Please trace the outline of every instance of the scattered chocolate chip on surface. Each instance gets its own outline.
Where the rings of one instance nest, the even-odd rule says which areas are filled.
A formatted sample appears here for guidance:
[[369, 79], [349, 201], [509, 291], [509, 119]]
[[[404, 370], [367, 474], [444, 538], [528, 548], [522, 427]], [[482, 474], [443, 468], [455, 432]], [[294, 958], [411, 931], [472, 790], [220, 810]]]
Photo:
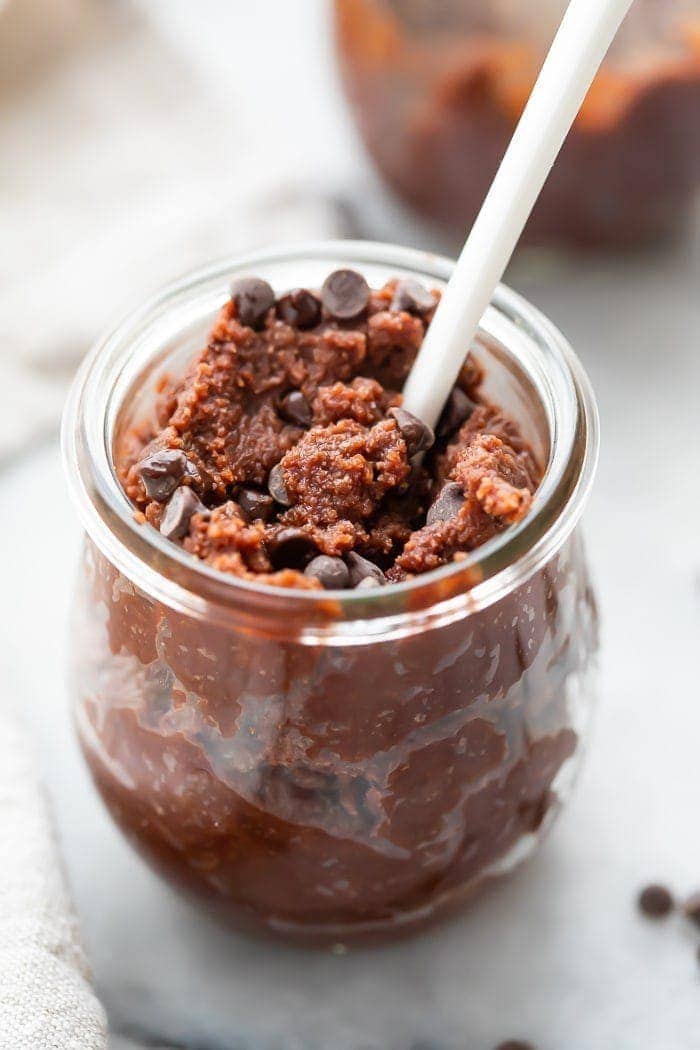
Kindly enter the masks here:
[[287, 492], [284, 480], [284, 474], [281, 464], [277, 464], [270, 472], [268, 479], [268, 489], [270, 494], [275, 501], [282, 506], [287, 507], [291, 505]]
[[231, 288], [231, 298], [236, 306], [238, 318], [242, 324], [256, 329], [262, 326], [268, 312], [275, 302], [275, 297], [272, 287], [265, 281], [255, 277], [240, 277], [233, 282]]
[[276, 311], [278, 317], [286, 323], [301, 329], [313, 328], [321, 319], [321, 304], [318, 298], [311, 292], [306, 289], [298, 288], [281, 297], [277, 302]]
[[642, 890], [638, 898], [638, 907], [643, 914], [650, 918], [662, 918], [667, 916], [673, 911], [674, 905], [673, 896], [666, 886], [658, 884], [651, 884]]
[[394, 419], [405, 442], [409, 457], [430, 449], [434, 443], [435, 436], [431, 428], [414, 414], [400, 407], [389, 409], [388, 416]]
[[696, 892], [687, 899], [683, 904], [682, 909], [684, 916], [694, 923], [696, 926], [700, 927], [700, 892]]
[[460, 388], [455, 387], [451, 393], [440, 417], [437, 427], [437, 434], [442, 440], [451, 437], [471, 415], [477, 406]]
[[247, 521], [261, 520], [267, 522], [274, 516], [274, 501], [271, 495], [252, 488], [244, 488], [239, 493], [236, 500]]
[[392, 311], [403, 311], [422, 316], [432, 310], [436, 304], [436, 300], [428, 289], [414, 278], [406, 278], [397, 283], [391, 305]]
[[160, 526], [160, 533], [169, 539], [176, 539], [181, 538], [187, 534], [191, 520], [194, 514], [206, 512], [207, 508], [203, 505], [193, 490], [185, 486], [181, 486], [175, 490], [166, 507]]
[[316, 545], [311, 537], [301, 529], [291, 527], [280, 530], [269, 542], [269, 552], [271, 561], [275, 569], [291, 568], [296, 569], [303, 569], [318, 550]]
[[533, 1044], [529, 1042], [515, 1039], [509, 1039], [497, 1045], [496, 1050], [536, 1050]]
[[310, 427], [312, 420], [312, 412], [311, 407], [303, 394], [299, 391], [292, 391], [280, 400], [278, 411], [284, 420], [293, 425], [305, 428]]
[[359, 587], [366, 579], [372, 579], [375, 585], [382, 585], [386, 583], [386, 578], [382, 570], [376, 564], [353, 551], [347, 555], [347, 564], [349, 569], [350, 583], [351, 587]]
[[315, 578], [319, 581], [324, 589], [331, 590], [348, 588], [350, 576], [348, 567], [341, 558], [325, 555], [318, 555], [306, 566], [305, 575]]
[[162, 449], [155, 452], [137, 464], [137, 469], [142, 479], [148, 498], [164, 503], [173, 493], [186, 473], [188, 464], [184, 452], [178, 449]]
[[366, 281], [362, 275], [353, 270], [347, 269], [342, 269], [333, 272], [326, 278], [321, 291], [322, 303], [329, 316], [339, 321], [350, 321], [359, 317], [365, 310], [369, 302], [370, 290]]
[[456, 516], [462, 508], [465, 502], [465, 498], [461, 486], [455, 482], [447, 482], [440, 491], [437, 497], [428, 510], [426, 521], [427, 525], [431, 525], [437, 522], [450, 520]]

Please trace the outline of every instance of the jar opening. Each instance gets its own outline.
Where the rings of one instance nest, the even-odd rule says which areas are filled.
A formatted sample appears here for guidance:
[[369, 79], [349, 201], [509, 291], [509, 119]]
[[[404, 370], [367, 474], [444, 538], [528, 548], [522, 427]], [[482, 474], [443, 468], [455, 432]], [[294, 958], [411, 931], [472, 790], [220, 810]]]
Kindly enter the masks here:
[[91, 352], [76, 377], [64, 416], [63, 435], [64, 462], [83, 525], [94, 543], [137, 587], [162, 602], [198, 616], [247, 619], [259, 629], [261, 620], [286, 621], [288, 629], [314, 633], [361, 624], [363, 633], [410, 627], [407, 621], [454, 615], [489, 604], [531, 574], [560, 547], [579, 519], [594, 474], [598, 444], [597, 412], [587, 376], [565, 339], [537, 310], [504, 286], [498, 288], [484, 319], [473, 351], [485, 368], [488, 396], [514, 414], [545, 470], [528, 516], [460, 560], [410, 580], [370, 591], [320, 592], [275, 588], [223, 574], [186, 553], [150, 526], [140, 525], [117, 477], [113, 460], [114, 441], [129, 414], [139, 411], [162, 370], [174, 372], [202, 345], [202, 335], [226, 298], [234, 274], [254, 271], [280, 291], [290, 287], [320, 285], [327, 272], [345, 265], [361, 270], [371, 285], [378, 286], [391, 277], [414, 276], [438, 287], [448, 280], [453, 262], [424, 252], [365, 242], [321, 242], [281, 248], [220, 261], [173, 284], [127, 319]]

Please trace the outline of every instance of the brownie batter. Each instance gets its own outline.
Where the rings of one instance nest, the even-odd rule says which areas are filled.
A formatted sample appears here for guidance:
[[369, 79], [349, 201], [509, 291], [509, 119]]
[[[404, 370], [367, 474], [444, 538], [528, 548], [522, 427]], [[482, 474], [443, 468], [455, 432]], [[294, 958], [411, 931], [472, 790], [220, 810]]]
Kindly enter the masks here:
[[440, 297], [414, 280], [393, 280], [374, 292], [352, 269], [330, 273], [321, 290], [296, 289], [277, 298], [267, 282], [253, 277], [237, 279], [203, 349], [190, 364], [184, 377], [160, 392], [154, 426], [127, 434], [117, 458], [126, 493], [147, 522], [207, 565], [238, 577], [284, 587], [342, 589], [403, 581], [463, 556], [527, 514], [541, 472], [514, 423], [481, 396], [479, 369], [468, 359], [435, 433], [401, 406], [401, 391]]

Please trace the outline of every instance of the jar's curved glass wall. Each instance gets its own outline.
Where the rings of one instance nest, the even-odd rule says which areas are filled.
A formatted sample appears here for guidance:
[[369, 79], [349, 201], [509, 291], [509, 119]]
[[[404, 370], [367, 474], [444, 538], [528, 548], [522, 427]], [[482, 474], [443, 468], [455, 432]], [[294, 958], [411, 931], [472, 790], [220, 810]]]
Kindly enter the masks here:
[[[449, 264], [396, 249], [341, 246], [331, 258], [321, 251], [308, 273], [309, 256], [233, 261], [167, 295], [110, 339], [84, 368], [68, 408], [64, 435], [67, 465], [87, 533], [75, 599], [72, 656], [76, 717], [81, 744], [98, 788], [114, 818], [135, 845], [163, 875], [240, 924], [316, 941], [404, 931], [446, 911], [485, 881], [510, 869], [531, 850], [568, 796], [595, 693], [596, 612], [577, 524], [597, 453], [595, 412], [585, 378], [556, 332], [523, 302], [502, 289], [475, 353], [549, 467], [531, 523], [460, 565], [414, 583], [342, 598], [284, 593], [207, 574], [149, 528], [135, 525], [109, 465], [110, 446], [125, 411], [122, 395], [138, 376], [141, 395], [127, 411], [140, 412], [159, 371], [200, 337], [235, 268], [252, 269], [276, 284], [310, 283], [339, 260], [363, 269], [370, 280], [410, 271], [439, 284]], [[521, 340], [521, 356], [509, 353], [508, 336]]]

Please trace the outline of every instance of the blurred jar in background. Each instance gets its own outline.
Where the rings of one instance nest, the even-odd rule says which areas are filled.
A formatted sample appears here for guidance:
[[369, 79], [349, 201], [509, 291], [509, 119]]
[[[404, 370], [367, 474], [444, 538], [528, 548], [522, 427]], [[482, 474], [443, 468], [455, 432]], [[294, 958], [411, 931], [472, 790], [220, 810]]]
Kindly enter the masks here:
[[[460, 238], [475, 217], [518, 120], [566, 4], [564, 0], [335, 0], [336, 41], [342, 77], [363, 139], [385, 179], [404, 200]], [[687, 223], [693, 198], [700, 182], [700, 0], [637, 0], [590, 92], [525, 232], [526, 241], [617, 248], [643, 243], [677, 232]]]

